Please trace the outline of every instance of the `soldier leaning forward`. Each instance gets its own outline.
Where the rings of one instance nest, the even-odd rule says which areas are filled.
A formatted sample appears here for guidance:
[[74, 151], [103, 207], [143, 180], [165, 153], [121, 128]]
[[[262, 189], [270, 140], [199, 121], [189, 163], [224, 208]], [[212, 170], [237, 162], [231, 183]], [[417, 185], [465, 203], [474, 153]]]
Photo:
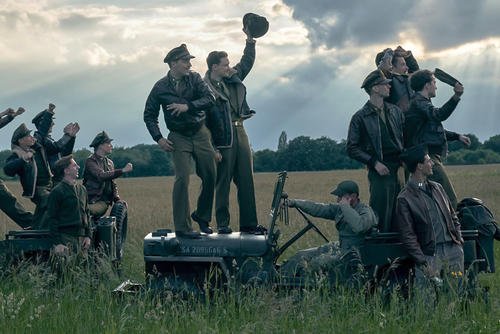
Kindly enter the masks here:
[[47, 199], [52, 187], [52, 174], [44, 147], [36, 142], [35, 138], [31, 135], [31, 132], [23, 122], [15, 131], [11, 139], [12, 153], [7, 159], [4, 168], [5, 175], [12, 176], [18, 175], [23, 189], [23, 196], [29, 198], [36, 206], [33, 218], [33, 229], [42, 228], [41, 221], [47, 205]]
[[[9, 190], [2, 179], [0, 179], [0, 209], [10, 218], [17, 224], [23, 228], [27, 228], [32, 225], [33, 217], [32, 213], [28, 212], [17, 199]], [[11, 108], [6, 109], [4, 112], [0, 113], [0, 129], [6, 125], [10, 122], [17, 116], [21, 114], [25, 111], [21, 106], [16, 112]]]

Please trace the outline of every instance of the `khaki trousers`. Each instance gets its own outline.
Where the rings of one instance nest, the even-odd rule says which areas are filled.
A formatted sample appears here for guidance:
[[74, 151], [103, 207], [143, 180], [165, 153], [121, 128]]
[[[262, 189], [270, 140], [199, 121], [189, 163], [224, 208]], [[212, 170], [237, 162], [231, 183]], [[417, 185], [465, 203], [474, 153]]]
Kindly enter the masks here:
[[199, 196], [197, 201], [196, 214], [199, 218], [209, 222], [211, 221], [216, 175], [215, 153], [211, 143], [210, 131], [204, 125], [200, 130], [192, 136], [185, 136], [176, 132], [169, 132], [168, 139], [173, 142], [174, 149], [172, 152], [175, 174], [175, 181], [172, 194], [173, 216], [175, 231], [182, 232], [191, 231], [192, 227], [190, 215], [190, 207], [188, 190], [191, 166], [191, 158], [193, 158], [195, 163], [196, 173], [200, 178], [202, 183]]
[[396, 201], [398, 195], [403, 185], [402, 173], [399, 172], [399, 168], [396, 169], [390, 168], [390, 174], [381, 177], [375, 170], [369, 169], [368, 174], [370, 197], [369, 204], [377, 215], [379, 220], [379, 230], [382, 232], [388, 232], [393, 230], [392, 225], [392, 219], [394, 214]]
[[442, 186], [446, 193], [455, 211], [456, 210], [458, 201], [457, 200], [457, 196], [453, 186], [450, 181], [445, 170], [440, 156], [435, 154], [431, 154], [430, 157], [434, 163], [433, 170], [433, 175], [430, 176], [429, 179], [438, 183]]
[[216, 210], [216, 219], [218, 228], [229, 226], [230, 222], [229, 204], [230, 186], [232, 180], [235, 184], [237, 189], [237, 196], [239, 208], [239, 223], [240, 227], [254, 227], [258, 224], [255, 199], [253, 176], [253, 167], [252, 154], [249, 143], [248, 137], [243, 126], [237, 126], [233, 125], [233, 144], [231, 148], [227, 148], [221, 149], [222, 160], [217, 167], [217, 177], [215, 202]]

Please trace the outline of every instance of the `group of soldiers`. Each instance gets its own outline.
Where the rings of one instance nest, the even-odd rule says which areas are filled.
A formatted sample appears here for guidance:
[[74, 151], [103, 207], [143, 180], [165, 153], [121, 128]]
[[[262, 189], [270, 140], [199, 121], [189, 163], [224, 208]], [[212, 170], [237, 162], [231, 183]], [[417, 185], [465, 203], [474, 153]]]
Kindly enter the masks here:
[[377, 69], [368, 74], [361, 86], [369, 96], [369, 101], [352, 116], [347, 139], [347, 152], [350, 157], [363, 163], [367, 166], [370, 197], [369, 206], [359, 202], [359, 188], [354, 181], [344, 181], [332, 192], [337, 198], [337, 203], [324, 204], [301, 200], [288, 200], [289, 207], [297, 207], [314, 216], [335, 220], [339, 235], [340, 247], [344, 252], [362, 245], [365, 236], [375, 228], [382, 232], [399, 232], [401, 242], [416, 265], [415, 274], [417, 281], [424, 282], [426, 277], [437, 277], [450, 272], [464, 272], [463, 240], [455, 211], [457, 207], [457, 196], [441, 162], [447, 152], [447, 141], [459, 140], [466, 145], [470, 144], [469, 137], [443, 129], [442, 121], [448, 118], [456, 107], [465, 88], [457, 81], [453, 88], [454, 94], [440, 109], [433, 106], [431, 99], [436, 96], [436, 79], [430, 70], [420, 70], [412, 53], [399, 46], [394, 50], [388, 48], [376, 55]]
[[[23, 190], [22, 195], [30, 199], [35, 205], [34, 213], [28, 212], [1, 180], [1, 209], [15, 222], [24, 229], [49, 229], [57, 254], [65, 254], [71, 251], [86, 250], [91, 246], [93, 237], [93, 226], [100, 217], [105, 215], [111, 205], [126, 209], [126, 203], [120, 199], [114, 179], [132, 170], [133, 166], [129, 163], [122, 169], [115, 169], [113, 163], [107, 156], [112, 152], [111, 138], [103, 131], [96, 136], [90, 145], [94, 149], [94, 153], [86, 159], [83, 177], [83, 185], [77, 182], [80, 167], [73, 158], [72, 154], [76, 135], [80, 128], [78, 123], [70, 123], [64, 127], [64, 135], [56, 142], [51, 135], [54, 124], [55, 104], [50, 104], [48, 108], [37, 114], [32, 121], [36, 128], [34, 133], [23, 123], [17, 127], [12, 136], [11, 142], [12, 154], [7, 158], [4, 168], [5, 175], [18, 176]], [[1, 126], [5, 125], [24, 112], [24, 108], [20, 108], [16, 111], [10, 108], [2, 113]], [[117, 223], [122, 236], [126, 235], [127, 218], [125, 213]], [[121, 258], [123, 241], [120, 237], [117, 258]]]
[[[375, 228], [383, 232], [398, 231], [409, 254], [417, 265], [417, 272], [438, 274], [445, 264], [455, 271], [463, 271], [462, 239], [456, 213], [457, 197], [442, 164], [449, 140], [459, 140], [468, 146], [471, 142], [466, 136], [446, 130], [442, 124], [454, 111], [465, 88], [457, 82], [453, 88], [454, 94], [441, 108], [435, 108], [430, 100], [437, 95], [434, 72], [419, 69], [413, 54], [399, 46], [395, 50], [387, 49], [376, 55], [377, 69], [368, 74], [361, 86], [369, 96], [369, 101], [353, 115], [349, 126], [347, 148], [349, 156], [367, 165], [370, 195], [369, 206], [360, 202], [358, 185], [352, 181], [341, 182], [332, 193], [337, 196], [337, 203], [324, 204], [301, 200], [288, 200], [288, 206], [297, 207], [312, 215], [335, 220], [342, 249], [347, 250], [362, 244], [365, 235]], [[214, 198], [217, 234], [230, 234], [229, 194], [231, 181], [235, 183], [237, 190], [240, 232], [262, 234], [267, 230], [257, 222], [251, 149], [243, 123], [256, 113], [248, 107], [243, 81], [253, 67], [255, 56], [256, 33], [246, 24], [243, 30], [247, 37], [243, 55], [239, 63], [231, 68], [227, 52], [214, 50], [207, 55], [207, 71], [204, 78], [190, 69], [192, 56], [184, 43], [169, 51], [164, 59], [169, 67], [169, 72], [154, 85], [145, 104], [144, 121], [150, 134], [162, 149], [172, 154], [175, 176], [172, 198], [173, 220], [176, 236], [180, 238], [200, 238], [201, 234], [192, 228], [192, 219], [198, 224], [201, 232], [212, 235], [211, 222]], [[7, 175], [19, 175], [25, 197], [29, 197], [36, 206], [34, 214], [27, 212], [1, 182], [2, 210], [23, 228], [50, 228], [61, 249], [69, 244], [86, 249], [91, 245], [91, 217], [104, 216], [113, 203], [126, 204], [119, 197], [114, 179], [133, 169], [130, 163], [121, 169], [115, 169], [111, 160], [106, 157], [112, 150], [111, 140], [105, 132], [99, 133], [90, 145], [95, 151], [86, 161], [83, 185], [76, 183], [79, 167], [71, 155], [79, 125], [71, 122], [64, 129], [64, 136], [56, 142], [51, 137], [55, 105], [51, 105], [32, 120], [38, 130], [34, 134], [22, 123], [12, 137], [12, 153], [4, 168]], [[196, 173], [201, 178], [201, 188], [195, 210], [191, 212], [188, 192], [192, 158]], [[6, 110], [0, 119], [3, 126], [25, 110]], [[157, 122], [161, 106], [169, 135], [164, 137]]]
[[[190, 69], [192, 56], [184, 44], [169, 51], [164, 60], [169, 66], [168, 74], [154, 85], [146, 101], [144, 113], [144, 121], [152, 137], [164, 151], [171, 152], [175, 171], [175, 180], [172, 197], [173, 220], [176, 236], [183, 238], [199, 238], [201, 233], [192, 229], [192, 219], [198, 224], [201, 232], [212, 235], [211, 221], [214, 198], [217, 234], [232, 234], [230, 223], [229, 198], [231, 181], [236, 185], [239, 208], [239, 230], [244, 233], [263, 234], [267, 230], [258, 223], [256, 208], [253, 174], [252, 152], [243, 123], [256, 113], [249, 108], [246, 98], [246, 88], [243, 81], [252, 69], [255, 59], [255, 33], [250, 24], [243, 27], [247, 38], [243, 55], [239, 63], [231, 67], [226, 51], [211, 51], [206, 58], [208, 69], [204, 77]], [[195, 163], [195, 170], [201, 181], [201, 188], [195, 211], [191, 212], [190, 207], [188, 189], [192, 158]], [[162, 135], [158, 123], [160, 106], [163, 110], [166, 126], [170, 132], [166, 138]]]

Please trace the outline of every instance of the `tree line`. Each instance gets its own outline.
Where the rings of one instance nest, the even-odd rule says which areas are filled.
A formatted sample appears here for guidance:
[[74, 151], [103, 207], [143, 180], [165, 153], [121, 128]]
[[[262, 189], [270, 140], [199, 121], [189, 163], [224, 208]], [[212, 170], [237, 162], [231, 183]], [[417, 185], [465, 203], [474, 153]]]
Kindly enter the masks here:
[[[255, 172], [275, 172], [283, 170], [292, 171], [322, 171], [340, 169], [355, 169], [364, 166], [346, 155], [346, 140], [336, 141], [327, 137], [313, 138], [306, 136], [300, 136], [288, 141], [284, 130], [279, 138], [277, 150], [266, 149], [253, 152]], [[139, 144], [130, 148], [116, 147], [110, 157], [115, 162], [115, 167], [120, 168], [130, 161], [134, 166], [134, 170], [126, 176], [131, 177], [158, 176], [174, 175], [173, 165], [170, 154], [165, 153], [158, 145]], [[500, 163], [500, 135], [492, 136], [482, 144], [474, 134], [468, 134], [471, 140], [471, 147], [466, 147], [460, 142], [449, 142], [449, 154], [446, 160], [447, 165], [460, 165], [479, 164]], [[75, 159], [82, 169], [79, 175], [83, 175], [84, 162], [92, 152], [86, 149], [81, 149], [74, 152]], [[0, 151], [0, 176], [4, 179], [3, 166], [7, 157], [12, 153], [8, 150]]]

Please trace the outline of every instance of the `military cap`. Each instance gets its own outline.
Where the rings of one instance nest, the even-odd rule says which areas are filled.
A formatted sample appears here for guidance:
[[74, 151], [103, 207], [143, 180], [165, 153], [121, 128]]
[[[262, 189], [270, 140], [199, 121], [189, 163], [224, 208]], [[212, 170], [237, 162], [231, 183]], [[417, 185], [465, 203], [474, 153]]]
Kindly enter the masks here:
[[356, 182], [355, 182], [351, 180], [347, 180], [339, 183], [336, 188], [332, 191], [331, 190], [331, 194], [336, 196], [341, 197], [346, 194], [353, 194], [351, 193], [359, 194], [359, 188]]
[[248, 31], [253, 38], [257, 38], [262, 36], [267, 33], [269, 27], [269, 23], [265, 17], [252, 13], [248, 13], [243, 16], [243, 25]]
[[92, 147], [96, 148], [100, 145], [104, 143], [109, 143], [114, 139], [109, 138], [108, 134], [104, 131], [98, 133], [89, 146]]
[[168, 52], [164, 59], [164, 63], [168, 63], [185, 57], [192, 58], [196, 58], [190, 54], [186, 46], [186, 44], [181, 44], [181, 45], [175, 48], [174, 48]]
[[18, 144], [18, 140], [30, 134], [32, 132], [26, 127], [25, 123], [23, 123], [17, 127], [12, 136], [11, 142], [12, 144], [16, 145]]
[[400, 155], [400, 159], [407, 165], [416, 165], [417, 163], [421, 163], [424, 161], [425, 157], [428, 153], [427, 146], [422, 144], [423, 145], [417, 145], [403, 150], [403, 151]]
[[70, 165], [71, 161], [73, 158], [72, 154], [65, 156], [56, 161], [56, 162], [53, 169], [54, 175], [56, 177], [60, 177], [64, 176], [64, 169], [65, 169]]
[[363, 82], [361, 88], [369, 89], [375, 85], [384, 84], [390, 83], [392, 81], [391, 79], [387, 79], [381, 70], [377, 70], [370, 72]]

